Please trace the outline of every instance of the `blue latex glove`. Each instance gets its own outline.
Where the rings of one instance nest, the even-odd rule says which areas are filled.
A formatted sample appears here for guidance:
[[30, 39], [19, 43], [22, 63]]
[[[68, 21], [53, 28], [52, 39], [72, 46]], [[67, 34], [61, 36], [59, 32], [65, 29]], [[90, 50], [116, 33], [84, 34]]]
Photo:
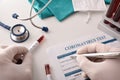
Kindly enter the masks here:
[[[52, 1], [44, 11], [40, 14], [39, 13], [39, 17], [43, 19], [44, 18], [46, 18], [54, 15], [59, 21], [62, 21], [63, 20], [73, 13], [74, 13], [73, 5], [72, 4], [72, 0], [52, 0]], [[34, 3], [34, 8], [36, 12], [43, 7], [43, 5], [47, 3], [49, 1], [47, 0], [36, 0], [35, 5]], [[30, 3], [32, 0], [29, 0]]]

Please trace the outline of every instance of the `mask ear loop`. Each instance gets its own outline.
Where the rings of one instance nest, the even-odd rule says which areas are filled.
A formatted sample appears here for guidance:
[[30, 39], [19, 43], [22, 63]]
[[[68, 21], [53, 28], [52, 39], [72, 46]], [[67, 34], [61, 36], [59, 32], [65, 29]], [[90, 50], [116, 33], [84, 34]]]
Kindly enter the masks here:
[[[89, 11], [88, 11], [87, 15], [88, 13], [87, 17], [88, 18], [84, 21], [88, 24], [91, 19], [91, 14], [93, 14]], [[96, 0], [94, 7], [96, 4], [97, 6], [98, 0]]]
[[46, 27], [41, 27], [34, 24], [32, 20], [34, 18], [39, 14], [50, 4], [52, 0], [50, 0], [39, 10], [36, 14], [32, 16], [32, 9], [35, 2], [35, 0], [33, 0], [32, 3], [30, 11], [30, 17], [28, 18], [19, 18], [19, 15], [15, 13], [11, 16], [15, 19], [17, 19], [23, 21], [25, 21], [30, 20], [31, 24], [35, 27], [41, 29], [42, 29], [42, 31], [48, 32], [48, 28]]
[[92, 13], [88, 12], [87, 19], [84, 21], [88, 24], [91, 19], [91, 14]]

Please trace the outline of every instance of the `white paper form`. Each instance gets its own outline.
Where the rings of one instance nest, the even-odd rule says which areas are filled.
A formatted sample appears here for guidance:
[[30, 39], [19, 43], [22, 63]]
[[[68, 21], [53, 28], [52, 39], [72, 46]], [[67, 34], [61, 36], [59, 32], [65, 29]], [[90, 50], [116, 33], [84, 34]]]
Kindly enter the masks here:
[[48, 48], [47, 52], [50, 60], [50, 64], [52, 68], [52, 75], [54, 80], [83, 80], [85, 79], [81, 77], [81, 73], [82, 71], [79, 67], [75, 59], [73, 59], [69, 56], [74, 55], [76, 54], [76, 50], [81, 47], [83, 46], [97, 42], [100, 42], [105, 44], [114, 46], [115, 47], [120, 47], [119, 44], [120, 46], [120, 44], [115, 38], [111, 37], [104, 33], [98, 33], [96, 34], [91, 35], [83, 37], [82, 37], [78, 39], [73, 40], [59, 45], [56, 45], [52, 47]]

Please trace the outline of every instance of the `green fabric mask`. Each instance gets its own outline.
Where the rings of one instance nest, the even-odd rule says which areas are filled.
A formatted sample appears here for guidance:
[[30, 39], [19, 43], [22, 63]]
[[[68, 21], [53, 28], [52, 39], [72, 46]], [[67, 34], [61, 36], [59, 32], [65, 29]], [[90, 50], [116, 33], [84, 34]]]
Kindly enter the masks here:
[[[73, 13], [74, 13], [73, 5], [72, 4], [72, 0], [52, 0], [52, 1], [44, 11], [38, 15], [41, 19], [48, 18], [46, 17], [54, 16], [60, 21], [64, 20], [66, 18]], [[34, 6], [35, 11], [37, 12], [49, 1], [47, 0], [36, 0]], [[32, 1], [33, 0], [29, 0], [30, 4]]]

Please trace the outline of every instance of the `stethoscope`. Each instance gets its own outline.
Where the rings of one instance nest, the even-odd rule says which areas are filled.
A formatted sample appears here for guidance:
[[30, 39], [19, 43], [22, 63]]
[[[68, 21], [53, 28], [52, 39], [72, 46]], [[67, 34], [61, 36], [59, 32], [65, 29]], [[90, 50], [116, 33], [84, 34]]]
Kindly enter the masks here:
[[12, 27], [9, 26], [1, 22], [0, 21], [0, 26], [1, 26], [6, 29], [10, 31], [10, 38], [15, 42], [20, 43], [26, 41], [29, 37], [29, 32], [23, 24], [17, 24]]
[[44, 27], [38, 26], [37, 25], [33, 23], [32, 19], [34, 18], [39, 14], [49, 5], [52, 0], [50, 0], [39, 10], [36, 14], [32, 16], [32, 9], [35, 2], [35, 0], [33, 0], [31, 6], [30, 13], [30, 17], [28, 18], [24, 18], [26, 19], [19, 18], [19, 15], [15, 13], [11, 16], [15, 19], [18, 19], [24, 21], [30, 20], [31, 24], [35, 27], [40, 29], [45, 32], [48, 32], [48, 27], [46, 27], [42, 26]]
[[[23, 24], [17, 24], [12, 27], [9, 26], [1, 22], [0, 21], [0, 26], [1, 26], [6, 29], [10, 31], [10, 38], [15, 42], [20, 43], [26, 41], [29, 37], [29, 32]], [[42, 29], [42, 31], [47, 32], [48, 32], [48, 28], [47, 27], [43, 27], [35, 25], [32, 20], [34, 17], [35, 17], [45, 9], [52, 0], [49, 0], [42, 9], [41, 9], [33, 16], [31, 16], [32, 15], [32, 11], [33, 5], [35, 1], [36, 0], [33, 0], [32, 3], [31, 10], [30, 8], [30, 17], [25, 19], [23, 19], [17, 18], [20, 16], [15, 13], [15, 15], [14, 13], [12, 17], [16, 19], [18, 19], [24, 21], [30, 20], [31, 24], [37, 28]]]

